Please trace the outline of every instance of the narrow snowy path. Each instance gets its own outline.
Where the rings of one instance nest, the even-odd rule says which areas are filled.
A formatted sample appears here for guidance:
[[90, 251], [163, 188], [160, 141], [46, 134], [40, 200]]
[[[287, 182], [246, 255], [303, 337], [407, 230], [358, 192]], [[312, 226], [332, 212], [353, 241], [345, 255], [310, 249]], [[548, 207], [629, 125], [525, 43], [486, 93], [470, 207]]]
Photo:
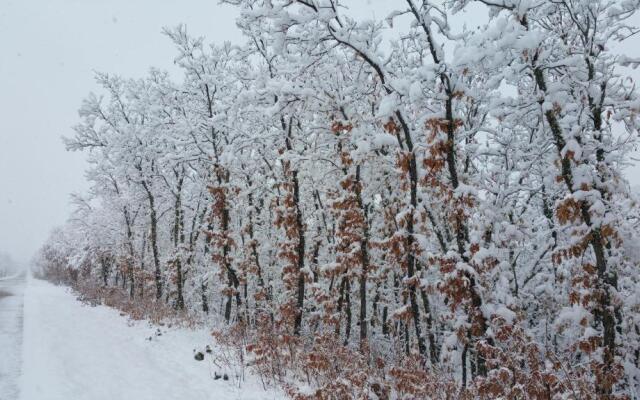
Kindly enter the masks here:
[[17, 277], [5, 278], [0, 279], [0, 399], [5, 400], [14, 400], [18, 399], [19, 393], [19, 380], [21, 368], [21, 356], [23, 321], [23, 294], [25, 282], [25, 277], [22, 275]]
[[21, 400], [97, 400], [130, 399], [134, 400], [213, 399], [281, 399], [281, 395], [272, 391], [265, 391], [256, 379], [248, 379], [238, 388], [233, 382], [235, 373], [228, 371], [232, 379], [228, 381], [212, 379], [213, 373], [219, 371], [210, 359], [199, 362], [194, 360], [193, 347], [203, 347], [212, 340], [206, 330], [162, 329], [162, 335], [156, 335], [156, 328], [144, 322], [132, 323], [116, 311], [103, 306], [93, 307], [80, 303], [68, 289], [30, 278], [25, 291], [24, 302], [25, 308], [22, 389]]

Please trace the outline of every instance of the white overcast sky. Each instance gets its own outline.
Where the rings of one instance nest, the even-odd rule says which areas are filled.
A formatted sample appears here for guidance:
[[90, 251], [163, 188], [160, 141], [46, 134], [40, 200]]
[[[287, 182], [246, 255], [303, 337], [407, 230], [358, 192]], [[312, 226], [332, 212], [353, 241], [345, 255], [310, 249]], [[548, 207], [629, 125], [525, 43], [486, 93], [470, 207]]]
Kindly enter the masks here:
[[[206, 37], [208, 41], [241, 41], [241, 36], [235, 25], [236, 10], [229, 6], [219, 5], [217, 0], [0, 0], [0, 251], [8, 252], [21, 261], [27, 261], [42, 243], [53, 227], [64, 223], [70, 213], [69, 194], [88, 188], [84, 178], [85, 163], [82, 154], [66, 152], [60, 138], [73, 133], [71, 127], [78, 122], [77, 110], [83, 98], [96, 87], [93, 78], [93, 70], [133, 77], [144, 76], [151, 66], [172, 70], [173, 46], [160, 32], [163, 27], [186, 23], [190, 34]], [[359, 16], [386, 16], [386, 11], [396, 0], [353, 0], [351, 12]], [[631, 56], [640, 57], [640, 41], [635, 39], [623, 47]], [[472, 24], [484, 18], [468, 12], [462, 19]], [[631, 172], [629, 177], [636, 185], [640, 183], [640, 174]]]
[[82, 154], [66, 152], [59, 137], [72, 134], [71, 127], [78, 122], [77, 110], [83, 98], [96, 87], [92, 77], [95, 70], [135, 77], [144, 75], [151, 66], [169, 69], [175, 53], [170, 42], [160, 33], [162, 27], [186, 23], [191, 34], [204, 36], [213, 41], [239, 41], [241, 36], [235, 25], [236, 9], [220, 5], [214, 0], [0, 0], [0, 251], [7, 251], [17, 259], [26, 261], [41, 244], [54, 226], [64, 223], [70, 213], [69, 194], [87, 188], [84, 178], [85, 163]]

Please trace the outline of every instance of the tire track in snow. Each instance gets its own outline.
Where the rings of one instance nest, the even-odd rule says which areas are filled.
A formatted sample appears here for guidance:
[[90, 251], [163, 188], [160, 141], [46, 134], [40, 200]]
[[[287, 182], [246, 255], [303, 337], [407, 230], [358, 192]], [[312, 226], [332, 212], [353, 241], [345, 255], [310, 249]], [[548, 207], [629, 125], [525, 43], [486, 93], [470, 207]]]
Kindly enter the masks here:
[[19, 385], [19, 381], [21, 374], [21, 360], [23, 336], [23, 301], [25, 281], [24, 275], [8, 278], [0, 280], [0, 355], [0, 399], [7, 400], [17, 400], [20, 394]]

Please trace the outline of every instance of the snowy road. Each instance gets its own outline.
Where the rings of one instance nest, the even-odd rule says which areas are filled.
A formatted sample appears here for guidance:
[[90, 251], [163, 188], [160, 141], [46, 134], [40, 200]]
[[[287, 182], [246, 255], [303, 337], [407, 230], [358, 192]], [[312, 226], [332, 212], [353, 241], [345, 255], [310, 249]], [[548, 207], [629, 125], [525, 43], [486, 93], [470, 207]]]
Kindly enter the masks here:
[[25, 283], [25, 276], [19, 276], [17, 277], [0, 279], [0, 399], [5, 400], [13, 400], [18, 399], [19, 393], [19, 381], [21, 366], [22, 333], [23, 327], [23, 294]]
[[[80, 303], [67, 289], [34, 279], [20, 279], [0, 282], [1, 297], [0, 302], [0, 400], [106, 400], [121, 399], [125, 400], [222, 399], [241, 399], [252, 400], [283, 399], [282, 395], [274, 391], [265, 391], [256, 378], [249, 378], [239, 386], [232, 381], [238, 371], [221, 371], [210, 358], [200, 362], [194, 360], [193, 347], [202, 348], [212, 340], [207, 330], [195, 330], [162, 328], [161, 335], [156, 335], [157, 328], [143, 322], [132, 323], [116, 311], [103, 306], [93, 307]], [[212, 379], [214, 372], [229, 373], [230, 381]], [[24, 330], [22, 330], [22, 306], [24, 302]]]

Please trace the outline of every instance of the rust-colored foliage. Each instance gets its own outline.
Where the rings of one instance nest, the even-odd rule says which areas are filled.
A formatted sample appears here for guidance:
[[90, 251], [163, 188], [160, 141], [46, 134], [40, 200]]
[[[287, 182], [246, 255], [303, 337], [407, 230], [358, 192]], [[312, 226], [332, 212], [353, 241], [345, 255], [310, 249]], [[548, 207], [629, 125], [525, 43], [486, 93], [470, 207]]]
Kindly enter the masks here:
[[399, 133], [401, 129], [393, 118], [389, 118], [389, 120], [384, 124], [383, 125], [384, 130], [388, 133], [395, 135]]
[[567, 198], [561, 202], [556, 209], [556, 215], [558, 219], [561, 224], [566, 224], [570, 222], [574, 222], [581, 218], [581, 212], [582, 202], [578, 201], [573, 198]]
[[341, 121], [333, 121], [331, 125], [331, 130], [334, 134], [338, 135], [348, 133], [352, 132], [353, 126], [351, 123], [344, 123]]

